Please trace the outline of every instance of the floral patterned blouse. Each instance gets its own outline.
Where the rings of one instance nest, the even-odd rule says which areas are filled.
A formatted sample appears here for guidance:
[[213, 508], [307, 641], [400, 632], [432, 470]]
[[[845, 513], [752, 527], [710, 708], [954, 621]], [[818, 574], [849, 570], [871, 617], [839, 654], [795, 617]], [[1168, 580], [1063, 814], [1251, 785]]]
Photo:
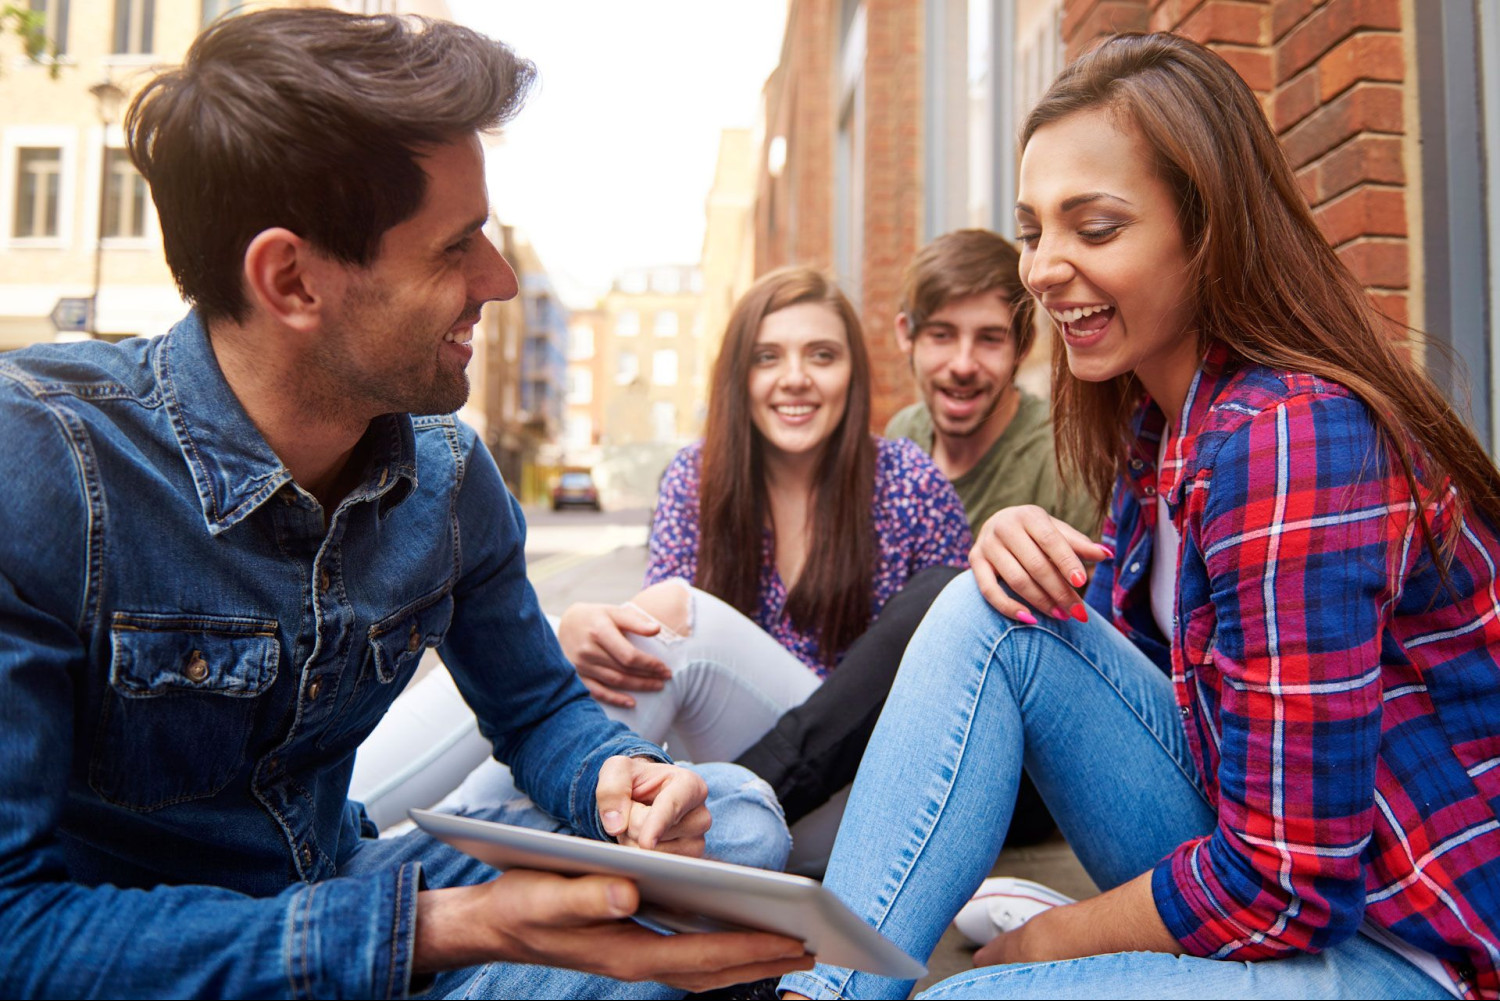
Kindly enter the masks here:
[[[910, 440], [876, 439], [877, 455], [872, 517], [877, 543], [872, 619], [911, 576], [934, 565], [966, 566], [972, 539], [962, 504], [951, 485], [928, 455]], [[696, 583], [699, 536], [699, 489], [702, 445], [697, 443], [680, 450], [663, 475], [649, 546], [646, 586], [677, 576]], [[753, 620], [821, 677], [842, 658], [842, 650], [829, 662], [821, 659], [816, 634], [799, 629], [784, 612], [788, 593], [775, 565], [774, 540], [768, 529], [763, 536], [758, 604]]]

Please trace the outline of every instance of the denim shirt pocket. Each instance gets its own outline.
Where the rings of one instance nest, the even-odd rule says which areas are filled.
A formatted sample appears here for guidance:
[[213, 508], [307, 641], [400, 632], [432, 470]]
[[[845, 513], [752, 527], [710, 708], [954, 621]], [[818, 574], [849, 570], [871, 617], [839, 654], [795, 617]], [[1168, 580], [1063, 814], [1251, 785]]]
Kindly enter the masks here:
[[109, 688], [104, 697], [89, 769], [89, 786], [106, 801], [136, 811], [150, 811], [181, 802], [208, 797], [220, 792], [246, 763], [246, 749], [260, 697], [277, 677], [280, 652], [276, 621], [237, 616], [181, 615], [117, 612], [112, 616]]
[[442, 643], [452, 619], [454, 603], [450, 587], [445, 588], [418, 599], [371, 625], [367, 632], [368, 647], [356, 682], [347, 692], [339, 691], [341, 705], [335, 718], [318, 742], [320, 749], [354, 748], [371, 732], [415, 672], [426, 650]]

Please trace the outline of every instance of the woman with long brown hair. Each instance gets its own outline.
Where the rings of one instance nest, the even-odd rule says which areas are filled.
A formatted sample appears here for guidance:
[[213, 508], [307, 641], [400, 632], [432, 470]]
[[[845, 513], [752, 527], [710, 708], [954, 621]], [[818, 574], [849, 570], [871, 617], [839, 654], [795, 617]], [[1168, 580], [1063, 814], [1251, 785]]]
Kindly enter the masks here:
[[[1500, 476], [1465, 423], [1391, 340], [1391, 330], [1321, 235], [1253, 94], [1219, 55], [1172, 34], [1113, 37], [1066, 69], [1025, 121], [1016, 213], [1023, 247], [1020, 275], [1055, 329], [1054, 405], [1062, 458], [1109, 504], [1101, 546], [1033, 508], [1006, 508], [986, 523], [970, 559], [975, 573], [947, 588], [912, 641], [849, 801], [826, 883], [913, 955], [924, 956], [996, 859], [1023, 761], [1102, 895], [1049, 910], [987, 944], [975, 957], [988, 967], [938, 985], [931, 997], [1496, 997], [1500, 992]], [[901, 997], [910, 986], [825, 967], [782, 981], [790, 996]], [[1067, 601], [1094, 561], [1085, 623], [1040, 616]]]
[[[872, 723], [900, 652], [926, 605], [963, 562], [971, 540], [961, 503], [941, 471], [912, 441], [876, 439], [870, 433], [870, 367], [856, 312], [834, 283], [812, 268], [773, 271], [755, 283], [734, 308], [713, 373], [704, 441], [681, 450], [664, 474], [650, 541], [645, 590], [625, 605], [574, 605], [561, 618], [558, 637], [589, 688], [613, 716], [679, 756], [696, 761], [733, 760], [775, 725], [782, 713], [806, 700], [832, 671], [882, 678], [869, 702]], [[817, 869], [831, 842], [842, 797], [818, 815], [799, 832], [795, 859]], [[874, 642], [873, 624], [900, 591], [898, 601], [921, 602], [903, 635]], [[823, 735], [833, 744], [857, 739], [841, 733]], [[866, 729], [850, 752], [857, 761]], [[871, 662], [884, 659], [889, 667], [871, 671]]]

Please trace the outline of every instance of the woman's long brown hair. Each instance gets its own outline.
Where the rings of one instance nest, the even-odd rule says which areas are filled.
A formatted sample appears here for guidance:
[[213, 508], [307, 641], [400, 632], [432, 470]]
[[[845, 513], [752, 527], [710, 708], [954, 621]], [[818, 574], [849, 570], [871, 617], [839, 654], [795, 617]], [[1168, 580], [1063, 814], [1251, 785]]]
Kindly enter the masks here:
[[[1040, 128], [1086, 109], [1109, 108], [1133, 123], [1155, 155], [1157, 169], [1177, 195], [1179, 224], [1190, 249], [1199, 349], [1219, 340], [1241, 359], [1280, 370], [1310, 373], [1345, 386], [1369, 408], [1390, 460], [1399, 465], [1413, 494], [1424, 541], [1443, 569], [1462, 528], [1461, 518], [1451, 519], [1441, 544], [1434, 538], [1426, 507], [1452, 484], [1465, 506], [1500, 524], [1500, 474], [1476, 438], [1424, 372], [1403, 355], [1386, 332], [1391, 324], [1375, 311], [1365, 292], [1320, 233], [1287, 160], [1251, 90], [1220, 56], [1194, 42], [1168, 33], [1116, 35], [1066, 68], [1023, 123], [1022, 148]], [[1102, 506], [1130, 455], [1129, 420], [1144, 391], [1132, 372], [1098, 384], [1072, 377], [1056, 325], [1052, 386], [1059, 461], [1077, 472]]]
[[700, 475], [700, 540], [696, 585], [753, 617], [758, 603], [763, 534], [768, 524], [769, 505], [763, 459], [764, 444], [752, 421], [749, 380], [756, 342], [763, 320], [776, 311], [807, 302], [830, 307], [843, 322], [852, 364], [845, 414], [826, 444], [811, 509], [808, 552], [802, 572], [789, 594], [785, 612], [800, 629], [812, 631], [818, 638], [822, 659], [829, 662], [865, 630], [870, 618], [875, 556], [871, 508], [874, 487], [875, 447], [870, 434], [870, 366], [857, 313], [832, 281], [813, 269], [792, 266], [766, 274], [749, 289], [733, 309], [713, 372]]

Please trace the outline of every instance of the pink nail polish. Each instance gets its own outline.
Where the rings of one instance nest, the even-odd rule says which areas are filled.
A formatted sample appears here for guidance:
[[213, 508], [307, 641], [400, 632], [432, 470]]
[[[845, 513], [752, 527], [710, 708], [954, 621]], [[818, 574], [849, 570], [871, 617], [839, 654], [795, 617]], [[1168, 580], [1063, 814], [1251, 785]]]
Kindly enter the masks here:
[[1027, 610], [1023, 609], [1016, 613], [1015, 618], [1022, 623], [1030, 625], [1037, 625], [1038, 621], [1032, 613]]
[[1066, 613], [1059, 607], [1057, 607], [1052, 609], [1050, 614], [1055, 618], [1061, 621], [1065, 621], [1067, 617]]
[[1110, 547], [1101, 545], [1098, 547], [1105, 552], [1105, 559], [1115, 559], [1115, 551]]
[[1087, 608], [1083, 603], [1079, 603], [1072, 606], [1071, 613], [1073, 617], [1080, 622], [1086, 622], [1088, 619], [1088, 613]]
[[1069, 582], [1075, 587], [1081, 587], [1086, 583], [1087, 579], [1085, 573], [1081, 570], [1076, 570], [1069, 576]]

